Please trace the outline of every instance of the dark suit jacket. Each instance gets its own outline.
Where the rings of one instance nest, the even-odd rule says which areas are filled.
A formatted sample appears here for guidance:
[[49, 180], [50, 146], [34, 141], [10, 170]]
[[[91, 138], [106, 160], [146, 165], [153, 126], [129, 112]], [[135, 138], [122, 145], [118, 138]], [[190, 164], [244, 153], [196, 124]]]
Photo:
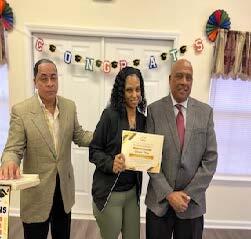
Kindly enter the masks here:
[[58, 96], [59, 120], [59, 154], [56, 153], [52, 137], [49, 130], [44, 114], [39, 102], [37, 95], [36, 95], [12, 107], [9, 134], [8, 139], [2, 157], [2, 161], [14, 160], [19, 165], [23, 157], [23, 173], [39, 174], [40, 182], [38, 186], [27, 189], [21, 191], [20, 196], [21, 210], [20, 214], [23, 222], [29, 223], [42, 222], [47, 220], [52, 206], [57, 172], [60, 178], [60, 186], [65, 212], [69, 213], [74, 203], [75, 197], [75, 190], [73, 168], [71, 162], [71, 145], [72, 141], [80, 146], [87, 146], [92, 138], [92, 132], [84, 131], [77, 121], [76, 107], [74, 102], [65, 98]]
[[[96, 169], [93, 176], [93, 180], [92, 191], [93, 199], [95, 203], [99, 210], [103, 209], [116, 182], [118, 175], [113, 173], [113, 163], [115, 156], [121, 152], [122, 136], [122, 130], [125, 129], [129, 130], [129, 123], [124, 129], [121, 122], [125, 119], [128, 123], [126, 116], [122, 119], [118, 112], [110, 108], [106, 108], [103, 112], [99, 122], [98, 123], [95, 130], [92, 142], [90, 143], [89, 150], [89, 160], [96, 165]], [[141, 132], [145, 130], [145, 116], [137, 111], [136, 124], [136, 130]], [[137, 175], [137, 195], [139, 196], [141, 191], [142, 173], [138, 172]]]
[[186, 118], [186, 124], [185, 139], [183, 149], [181, 153], [175, 118], [171, 96], [170, 95], [148, 106], [147, 125], [147, 132], [164, 135], [164, 143], [163, 147], [161, 171], [159, 174], [150, 174], [150, 176], [145, 203], [149, 209], [159, 216], [163, 216], [167, 211], [169, 206], [168, 201], [165, 199], [168, 194], [175, 190], [183, 190], [191, 197], [191, 201], [187, 210], [183, 213], [176, 213], [178, 217], [186, 219], [198, 217], [206, 213], [205, 193], [216, 169], [217, 159], [217, 147], [213, 119], [213, 112], [211, 107], [190, 97], [189, 96]]

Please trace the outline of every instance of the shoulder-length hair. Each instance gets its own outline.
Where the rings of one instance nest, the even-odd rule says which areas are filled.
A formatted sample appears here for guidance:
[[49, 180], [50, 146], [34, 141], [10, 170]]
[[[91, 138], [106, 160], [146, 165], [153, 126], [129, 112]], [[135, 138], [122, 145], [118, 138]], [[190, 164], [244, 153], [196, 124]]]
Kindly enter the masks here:
[[145, 97], [144, 85], [144, 81], [141, 73], [140, 70], [132, 67], [125, 67], [118, 73], [115, 79], [115, 80], [111, 94], [110, 104], [113, 109], [119, 112], [120, 115], [124, 114], [126, 111], [124, 96], [125, 94], [125, 84], [126, 78], [130, 75], [135, 75], [139, 78], [140, 82], [140, 86], [141, 94], [142, 99], [138, 105], [138, 110], [143, 113], [145, 112], [147, 103]]

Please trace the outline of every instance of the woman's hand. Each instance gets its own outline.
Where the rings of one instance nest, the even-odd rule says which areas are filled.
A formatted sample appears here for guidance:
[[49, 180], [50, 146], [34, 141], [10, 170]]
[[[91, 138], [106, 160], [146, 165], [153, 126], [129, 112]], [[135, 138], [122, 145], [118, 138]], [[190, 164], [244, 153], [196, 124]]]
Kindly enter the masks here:
[[115, 157], [113, 164], [113, 172], [116, 174], [121, 172], [125, 170], [125, 158], [123, 154], [117, 154]]

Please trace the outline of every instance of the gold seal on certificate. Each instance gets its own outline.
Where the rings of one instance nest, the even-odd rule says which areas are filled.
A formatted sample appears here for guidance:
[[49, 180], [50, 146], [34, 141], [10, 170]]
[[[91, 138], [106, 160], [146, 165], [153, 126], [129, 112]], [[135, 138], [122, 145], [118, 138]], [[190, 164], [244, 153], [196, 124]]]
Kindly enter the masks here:
[[121, 151], [125, 157], [125, 161], [126, 169], [129, 170], [142, 171], [146, 171], [152, 173], [159, 173], [161, 164], [162, 152], [164, 137], [163, 135], [159, 135], [132, 131], [122, 130], [122, 147]]

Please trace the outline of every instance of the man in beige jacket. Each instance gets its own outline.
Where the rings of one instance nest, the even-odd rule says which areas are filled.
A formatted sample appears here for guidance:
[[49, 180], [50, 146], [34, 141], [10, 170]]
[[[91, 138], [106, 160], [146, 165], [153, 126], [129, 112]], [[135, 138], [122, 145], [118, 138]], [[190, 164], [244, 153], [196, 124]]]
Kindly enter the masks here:
[[75, 191], [73, 169], [71, 161], [71, 143], [72, 141], [79, 146], [88, 146], [92, 138], [92, 133], [82, 129], [78, 122], [76, 111], [76, 107], [73, 101], [57, 96], [58, 84], [58, 77], [56, 65], [52, 61], [45, 59], [41, 59], [35, 64], [34, 71], [34, 82], [37, 90], [37, 94], [30, 98], [12, 107], [10, 126], [8, 139], [2, 157], [2, 165], [0, 169], [0, 179], [20, 178], [20, 172], [19, 166], [23, 158], [23, 173], [39, 174], [40, 184], [35, 187], [21, 191], [20, 200], [20, 212], [23, 223], [25, 239], [46, 239], [48, 234], [49, 224], [51, 224], [51, 233], [53, 239], [70, 239], [71, 209], [74, 203]]

